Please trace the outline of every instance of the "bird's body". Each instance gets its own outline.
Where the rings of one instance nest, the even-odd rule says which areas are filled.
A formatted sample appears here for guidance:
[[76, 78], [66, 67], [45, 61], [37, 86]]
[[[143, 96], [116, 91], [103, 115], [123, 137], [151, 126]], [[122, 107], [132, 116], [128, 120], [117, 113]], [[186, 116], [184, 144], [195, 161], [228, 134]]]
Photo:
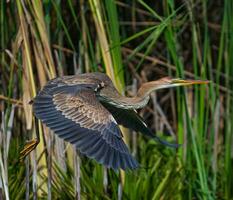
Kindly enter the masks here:
[[[106, 75], [102, 73], [87, 73], [78, 75], [59, 77], [49, 81], [33, 100], [33, 109], [36, 117], [44, 123], [60, 137], [72, 144], [83, 154], [110, 168], [117, 169], [134, 169], [139, 166], [136, 160], [133, 158], [123, 140], [121, 131], [118, 125], [122, 125], [126, 127], [145, 134], [153, 138], [166, 145], [175, 146], [160, 139], [150, 131], [141, 117], [137, 115], [136, 109], [144, 107], [149, 102], [149, 94], [155, 89], [178, 86], [179, 79], [164, 78], [157, 81], [149, 82], [142, 85], [136, 96], [131, 98], [120, 95], [114, 86], [110, 78]], [[190, 81], [185, 84], [200, 84], [206, 82], [200, 81]], [[161, 81], [163, 84], [161, 88]], [[184, 81], [182, 84], [185, 85]]]

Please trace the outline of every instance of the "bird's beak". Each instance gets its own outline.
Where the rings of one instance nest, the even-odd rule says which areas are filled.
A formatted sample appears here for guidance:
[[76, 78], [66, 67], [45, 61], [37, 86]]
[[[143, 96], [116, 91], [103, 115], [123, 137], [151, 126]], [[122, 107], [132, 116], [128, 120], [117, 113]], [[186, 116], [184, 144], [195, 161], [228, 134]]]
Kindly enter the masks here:
[[177, 86], [184, 86], [188, 85], [203, 84], [207, 84], [211, 81], [205, 80], [192, 80], [176, 79], [172, 79], [171, 82], [172, 85]]

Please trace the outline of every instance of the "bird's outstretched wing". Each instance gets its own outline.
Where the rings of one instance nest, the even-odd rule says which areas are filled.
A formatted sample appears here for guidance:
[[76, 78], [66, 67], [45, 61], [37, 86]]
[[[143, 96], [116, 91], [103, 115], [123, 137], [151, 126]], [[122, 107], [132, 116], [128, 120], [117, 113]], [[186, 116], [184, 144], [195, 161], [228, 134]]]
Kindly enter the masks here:
[[55, 83], [51, 83], [44, 88], [35, 98], [33, 102], [34, 113], [37, 117], [60, 137], [69, 142], [75, 145], [78, 150], [83, 154], [110, 168], [117, 169], [121, 168], [125, 170], [128, 169], [134, 169], [138, 167], [138, 162], [131, 156], [127, 147], [123, 141], [121, 132], [115, 120], [109, 111], [103, 107], [96, 98], [93, 90], [83, 85], [69, 86]]
[[172, 143], [165, 141], [158, 137], [154, 134], [152, 132], [147, 126], [143, 120], [137, 113], [135, 110], [127, 110], [119, 108], [114, 107], [114, 106], [107, 103], [101, 102], [107, 110], [113, 114], [113, 116], [119, 125], [122, 125], [133, 130], [137, 132], [139, 132], [152, 138], [162, 144], [167, 146], [177, 148], [181, 145], [178, 144]]

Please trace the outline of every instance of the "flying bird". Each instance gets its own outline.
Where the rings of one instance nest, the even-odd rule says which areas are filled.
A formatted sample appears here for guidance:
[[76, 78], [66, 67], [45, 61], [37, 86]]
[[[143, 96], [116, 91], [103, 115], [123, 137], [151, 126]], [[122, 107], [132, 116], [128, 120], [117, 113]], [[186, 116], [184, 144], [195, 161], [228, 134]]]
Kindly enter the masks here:
[[[119, 127], [121, 125], [146, 135], [165, 145], [173, 147], [178, 147], [179, 145], [166, 142], [155, 135], [147, 126], [143, 119], [137, 114], [136, 109], [142, 108], [146, 106], [149, 100], [150, 93], [158, 89], [197, 84], [205, 84], [209, 81], [195, 80], [190, 80], [174, 79], [167, 77], [158, 80], [145, 83], [139, 88], [136, 96], [132, 97], [126, 97], [121, 95], [114, 86], [111, 80], [106, 74], [95, 72], [55, 78], [49, 81], [32, 101], [33, 108], [35, 116], [39, 119], [57, 135], [66, 141], [74, 145], [79, 152], [93, 159], [109, 168], [116, 170], [120, 168], [124, 170], [130, 169], [131, 170], [138, 168], [139, 164], [132, 156], [123, 140], [123, 136]], [[24, 157], [30, 153], [36, 146], [38, 142], [33, 140], [21, 153], [21, 156]]]

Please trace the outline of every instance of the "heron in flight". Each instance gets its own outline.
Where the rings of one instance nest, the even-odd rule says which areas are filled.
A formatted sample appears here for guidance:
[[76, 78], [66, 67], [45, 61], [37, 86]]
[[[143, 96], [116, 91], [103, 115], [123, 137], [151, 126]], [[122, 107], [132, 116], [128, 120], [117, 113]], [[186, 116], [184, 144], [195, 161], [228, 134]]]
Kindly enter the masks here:
[[[190, 80], [174, 79], [167, 77], [158, 80], [145, 83], [139, 88], [136, 96], [132, 97], [121, 96], [114, 86], [111, 80], [106, 74], [95, 72], [69, 76], [60, 77], [50, 80], [32, 101], [35, 116], [39, 119], [57, 135], [61, 138], [75, 146], [77, 150], [88, 157], [93, 159], [109, 168], [117, 169], [130, 170], [135, 169], [139, 166], [138, 162], [132, 156], [123, 140], [123, 136], [119, 127], [121, 125], [141, 133], [150, 137], [165, 145], [173, 147], [178, 147], [179, 145], [166, 142], [155, 135], [147, 126], [141, 117], [137, 114], [136, 109], [142, 108], [146, 106], [149, 100], [150, 93], [158, 89], [197, 84], [205, 84], [209, 81], [195, 80]], [[31, 143], [20, 153], [23, 158], [31, 152], [36, 146], [38, 142], [36, 140]]]

